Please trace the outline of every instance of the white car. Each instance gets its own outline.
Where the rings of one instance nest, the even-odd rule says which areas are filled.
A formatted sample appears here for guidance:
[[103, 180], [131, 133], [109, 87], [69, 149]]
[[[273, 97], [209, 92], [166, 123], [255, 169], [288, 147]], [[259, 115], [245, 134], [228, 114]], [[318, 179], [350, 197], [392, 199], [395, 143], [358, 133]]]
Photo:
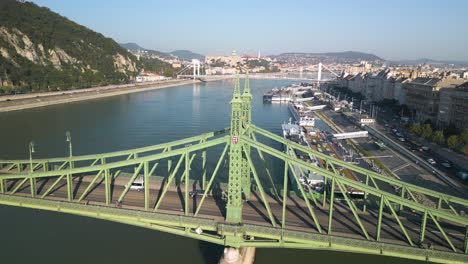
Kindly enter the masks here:
[[426, 162], [428, 162], [432, 165], [435, 165], [436, 163], [436, 161], [434, 159], [430, 158], [426, 160], [428, 161]]
[[[142, 176], [138, 176], [140, 177], [136, 178], [130, 186], [130, 190], [135, 190], [140, 191], [144, 190], [144, 177]], [[127, 185], [124, 186], [127, 187]]]
[[405, 142], [405, 138], [401, 137], [397, 139], [400, 140], [398, 141]]

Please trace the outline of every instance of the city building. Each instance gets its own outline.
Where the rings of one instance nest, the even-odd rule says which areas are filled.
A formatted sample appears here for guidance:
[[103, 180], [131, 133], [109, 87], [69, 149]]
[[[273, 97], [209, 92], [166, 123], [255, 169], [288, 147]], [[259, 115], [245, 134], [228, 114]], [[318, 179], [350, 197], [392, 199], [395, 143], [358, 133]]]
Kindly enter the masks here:
[[144, 82], [161, 81], [167, 79], [166, 77], [156, 74], [149, 72], [142, 72], [136, 77], [135, 81], [139, 83], [140, 82]]
[[348, 88], [352, 91], [356, 93], [360, 93], [363, 94], [366, 86], [366, 82], [367, 80], [366, 75], [368, 74], [364, 73], [358, 73], [358, 74], [353, 76], [353, 77], [348, 80]]
[[437, 125], [442, 128], [446, 127], [451, 124], [461, 131], [466, 128], [468, 128], [468, 82], [466, 82], [454, 88], [444, 88], [440, 89], [439, 105], [439, 109], [437, 119]]
[[405, 96], [406, 104], [412, 112], [414, 120], [422, 122], [429, 120], [436, 122], [439, 105], [439, 90], [443, 88], [453, 88], [458, 85], [462, 84], [464, 80], [463, 79], [443, 78], [445, 79], [437, 78], [419, 77], [411, 81], [403, 84], [403, 88], [406, 94]]

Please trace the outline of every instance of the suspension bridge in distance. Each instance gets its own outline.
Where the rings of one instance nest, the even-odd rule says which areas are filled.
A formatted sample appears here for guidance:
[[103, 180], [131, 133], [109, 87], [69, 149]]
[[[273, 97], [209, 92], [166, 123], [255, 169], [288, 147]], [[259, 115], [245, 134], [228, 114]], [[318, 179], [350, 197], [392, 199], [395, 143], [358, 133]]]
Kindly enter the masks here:
[[[234, 80], [230, 127], [180, 140], [146, 147], [108, 153], [74, 156], [71, 149], [68, 157], [39, 159], [13, 160], [0, 160], [0, 204], [53, 211], [106, 220], [151, 229], [218, 244], [230, 249], [249, 248], [287, 248], [341, 251], [388, 256], [443, 263], [468, 263], [468, 218], [465, 213], [468, 208], [468, 200], [389, 178], [287, 140], [252, 124], [251, 105], [252, 98], [247, 75], [241, 95], [239, 77]], [[315, 192], [300, 184], [300, 176], [296, 172], [296, 167], [324, 177], [325, 185], [321, 192]], [[323, 166], [318, 166], [287, 154], [293, 149], [317, 158]], [[360, 190], [366, 195], [361, 199], [356, 199], [346, 190]], [[355, 173], [361, 180], [355, 181], [343, 176], [344, 171]], [[272, 163], [283, 165], [280, 173], [272, 167]], [[270, 145], [281, 143], [286, 151], [279, 150]], [[302, 186], [295, 189], [291, 186]]]

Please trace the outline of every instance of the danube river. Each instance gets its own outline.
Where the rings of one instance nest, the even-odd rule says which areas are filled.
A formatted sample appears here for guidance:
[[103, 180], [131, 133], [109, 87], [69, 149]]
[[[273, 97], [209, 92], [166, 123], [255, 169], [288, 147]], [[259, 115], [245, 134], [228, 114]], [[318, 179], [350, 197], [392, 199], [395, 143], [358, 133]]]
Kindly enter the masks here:
[[[0, 159], [28, 158], [28, 144], [32, 139], [36, 145], [35, 157], [67, 156], [68, 150], [65, 135], [66, 131], [71, 131], [74, 155], [78, 155], [113, 151], [140, 147], [170, 141], [224, 128], [229, 126], [230, 114], [229, 102], [232, 96], [233, 81], [221, 81], [175, 87], [147, 92], [131, 94], [101, 99], [0, 114]], [[155, 231], [95, 219], [35, 210], [0, 206], [0, 221], [1, 225], [0, 248], [2, 263], [185, 263], [190, 264], [217, 263], [223, 248], [212, 244]], [[304, 263], [320, 262], [335, 263], [418, 263], [414, 261], [392, 258], [326, 251], [279, 249], [258, 249], [255, 264]], [[289, 113], [286, 105], [262, 104], [262, 94], [271, 88], [285, 86], [293, 81], [263, 80], [250, 80], [253, 96], [253, 122], [258, 126], [279, 135], [282, 122], [289, 120]]]

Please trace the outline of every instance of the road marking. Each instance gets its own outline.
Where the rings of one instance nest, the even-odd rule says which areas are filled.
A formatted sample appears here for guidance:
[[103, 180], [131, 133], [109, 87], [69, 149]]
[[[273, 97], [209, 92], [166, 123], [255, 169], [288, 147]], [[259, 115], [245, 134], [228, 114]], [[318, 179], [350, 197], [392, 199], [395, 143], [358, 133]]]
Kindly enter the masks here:
[[407, 167], [411, 165], [410, 163], [405, 163], [407, 164], [404, 164], [392, 170], [394, 173], [397, 171]]

